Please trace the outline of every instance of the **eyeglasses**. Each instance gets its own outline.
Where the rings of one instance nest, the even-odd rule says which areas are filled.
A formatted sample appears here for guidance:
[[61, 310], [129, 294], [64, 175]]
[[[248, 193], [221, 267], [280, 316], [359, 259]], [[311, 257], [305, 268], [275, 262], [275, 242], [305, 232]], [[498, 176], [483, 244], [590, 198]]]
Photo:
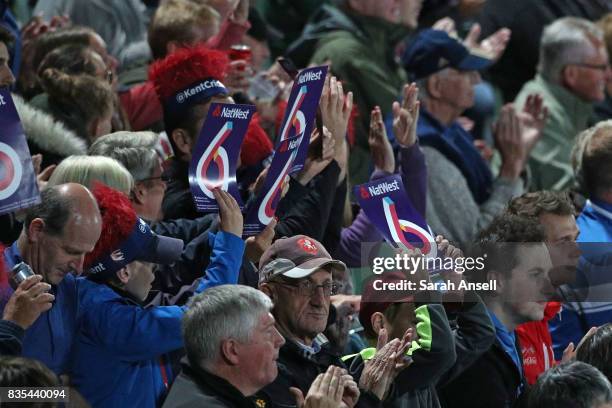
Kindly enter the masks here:
[[572, 63], [568, 65], [573, 65], [582, 67], [587, 68], [604, 71], [604, 72], [610, 69], [610, 64], [599, 64], [579, 63]]
[[326, 297], [337, 294], [338, 290], [338, 286], [336, 283], [330, 282], [319, 285], [315, 285], [314, 283], [309, 280], [303, 280], [296, 283], [291, 283], [283, 281], [273, 281], [281, 285], [292, 287], [297, 289], [298, 296], [306, 297], [310, 297], [314, 296], [317, 292], [318, 287], [323, 289], [323, 295]]

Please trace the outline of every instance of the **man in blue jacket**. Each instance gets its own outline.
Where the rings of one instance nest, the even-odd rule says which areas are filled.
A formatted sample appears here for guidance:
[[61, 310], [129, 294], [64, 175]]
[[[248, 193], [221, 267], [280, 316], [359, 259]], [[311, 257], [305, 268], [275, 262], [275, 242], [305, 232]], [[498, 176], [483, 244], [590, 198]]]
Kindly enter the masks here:
[[[96, 201], [87, 188], [77, 184], [70, 183], [49, 188], [41, 192], [41, 203], [26, 210], [24, 228], [17, 241], [3, 251], [4, 264], [7, 270], [12, 269], [17, 263], [24, 262], [30, 265], [36, 275], [42, 275], [44, 281], [52, 286], [49, 292], [55, 296], [53, 307], [43, 313], [25, 332], [23, 340], [23, 356], [39, 360], [52, 370], [55, 374], [62, 375], [67, 373], [70, 351], [76, 328], [79, 312], [77, 282], [73, 272], [81, 273], [85, 255], [93, 249], [100, 235], [101, 227], [101, 216]], [[4, 311], [14, 291], [5, 284], [0, 293], [0, 309]]]
[[588, 200], [582, 212], [576, 221], [580, 231], [577, 241], [582, 252], [579, 274], [579, 281], [564, 293], [573, 301], [564, 303], [562, 314], [549, 322], [556, 357], [560, 358], [563, 352], [569, 344], [577, 345], [590, 328], [608, 323], [612, 320], [612, 298], [610, 294], [611, 281], [610, 272], [612, 265], [611, 247], [612, 237], [612, 180], [610, 176], [612, 157], [612, 122], [608, 120], [600, 123], [586, 130], [579, 135], [573, 153], [574, 171]]
[[[83, 316], [75, 344], [71, 377], [75, 386], [93, 407], [154, 407], [159, 405], [174, 377], [166, 354], [182, 348], [181, 319], [187, 307], [171, 306], [144, 307], [143, 303], [149, 292], [154, 276], [151, 263], [169, 264], [179, 259], [183, 246], [182, 240], [155, 235], [145, 222], [137, 217], [127, 196], [105, 186], [98, 186], [93, 191], [103, 214], [102, 237], [87, 259], [88, 278], [79, 278], [79, 295]], [[244, 246], [241, 238], [243, 221], [238, 204], [228, 193], [217, 189], [214, 193], [220, 208], [220, 232], [211, 236], [212, 248], [211, 260], [203, 278], [197, 282], [194, 292], [199, 293], [212, 286], [237, 282]]]

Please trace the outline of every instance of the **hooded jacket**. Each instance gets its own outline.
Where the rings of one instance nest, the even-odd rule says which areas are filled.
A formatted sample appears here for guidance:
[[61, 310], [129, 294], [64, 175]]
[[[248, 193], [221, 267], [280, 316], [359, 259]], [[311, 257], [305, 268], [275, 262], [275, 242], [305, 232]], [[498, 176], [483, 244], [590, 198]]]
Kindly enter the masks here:
[[85, 155], [87, 152], [87, 145], [85, 141], [74, 133], [66, 128], [61, 122], [57, 121], [51, 116], [43, 111], [25, 102], [19, 95], [12, 95], [18, 113], [22, 123], [31, 155], [39, 154], [43, 155], [42, 169], [53, 164], [57, 164], [67, 157], [73, 155]]

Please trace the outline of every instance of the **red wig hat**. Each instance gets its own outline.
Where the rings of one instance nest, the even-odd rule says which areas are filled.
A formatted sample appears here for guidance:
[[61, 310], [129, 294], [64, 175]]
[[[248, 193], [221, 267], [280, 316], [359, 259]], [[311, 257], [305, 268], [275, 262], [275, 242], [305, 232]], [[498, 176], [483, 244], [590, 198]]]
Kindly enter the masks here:
[[197, 103], [202, 103], [215, 95], [229, 93], [222, 83], [229, 65], [229, 59], [224, 52], [209, 49], [202, 46], [195, 47], [179, 49], [162, 60], [156, 62], [150, 67], [149, 78], [153, 83], [158, 96], [165, 109], [179, 110], [185, 106], [190, 106]]
[[87, 270], [88, 275], [98, 280], [106, 280], [128, 264], [136, 260], [165, 264], [172, 263], [180, 257], [183, 247], [183, 242], [178, 239], [158, 235], [151, 231], [148, 225], [136, 215], [129, 199], [125, 194], [101, 184], [97, 184], [93, 190], [93, 194], [97, 201], [102, 218], [102, 230], [101, 235], [93, 250], [85, 258], [84, 266]]

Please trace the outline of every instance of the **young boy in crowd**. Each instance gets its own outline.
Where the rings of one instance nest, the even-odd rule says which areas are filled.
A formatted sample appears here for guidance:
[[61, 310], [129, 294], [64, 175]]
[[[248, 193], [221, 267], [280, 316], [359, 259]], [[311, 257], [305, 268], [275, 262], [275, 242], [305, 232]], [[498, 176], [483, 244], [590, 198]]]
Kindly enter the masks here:
[[[143, 308], [143, 302], [147, 296], [153, 280], [152, 263], [168, 264], [179, 258], [183, 245], [182, 241], [153, 234], [147, 224], [136, 216], [127, 196], [100, 184], [93, 191], [103, 215], [101, 238], [86, 260], [88, 278], [80, 278], [80, 297], [83, 314], [72, 358], [72, 382], [93, 407], [125, 406], [154, 407], [159, 405], [174, 377], [165, 355], [182, 347], [181, 319], [187, 307], [169, 306]], [[216, 190], [215, 195], [219, 204], [221, 219], [221, 230], [216, 234], [210, 263], [195, 292], [200, 293], [210, 286], [227, 283], [236, 283], [244, 249], [242, 238], [242, 218], [238, 205], [228, 193]]]

